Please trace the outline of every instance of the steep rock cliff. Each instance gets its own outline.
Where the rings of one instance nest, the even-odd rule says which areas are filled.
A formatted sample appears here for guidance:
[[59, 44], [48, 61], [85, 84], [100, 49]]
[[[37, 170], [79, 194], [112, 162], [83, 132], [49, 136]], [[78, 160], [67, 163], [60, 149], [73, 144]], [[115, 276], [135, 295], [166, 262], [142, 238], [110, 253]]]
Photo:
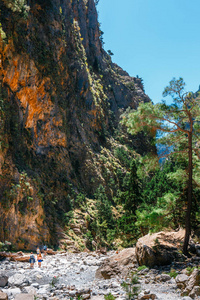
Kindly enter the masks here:
[[[0, 174], [1, 178], [0, 191], [1, 226], [0, 231], [0, 240], [8, 240], [14, 243], [17, 248], [24, 247], [31, 248], [37, 244], [43, 242], [56, 243], [56, 225], [59, 221], [62, 225], [65, 214], [71, 207], [70, 197], [83, 191], [87, 196], [92, 196], [99, 184], [103, 184], [106, 188], [108, 195], [112, 196], [118, 185], [117, 168], [123, 174], [127, 171], [114, 154], [114, 150], [127, 142], [137, 151], [142, 152], [147, 148], [148, 141], [143, 138], [132, 140], [121, 131], [121, 142], [116, 133], [119, 128], [119, 118], [121, 111], [129, 106], [137, 107], [139, 101], [150, 101], [144, 92], [140, 78], [132, 78], [117, 65], [112, 63], [110, 56], [103, 50], [100, 37], [100, 32], [94, 0], [1, 0], [0, 5], [0, 74], [1, 100], [0, 120], [1, 124], [0, 133]], [[111, 178], [114, 183], [111, 187], [108, 183]]]

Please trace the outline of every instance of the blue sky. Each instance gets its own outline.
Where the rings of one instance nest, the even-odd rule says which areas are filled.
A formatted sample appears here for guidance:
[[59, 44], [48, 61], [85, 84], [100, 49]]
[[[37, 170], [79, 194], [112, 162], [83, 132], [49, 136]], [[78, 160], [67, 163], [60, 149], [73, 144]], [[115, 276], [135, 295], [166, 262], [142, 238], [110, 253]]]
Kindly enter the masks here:
[[197, 91], [200, 84], [200, 0], [116, 0], [100, 0], [97, 9], [99, 13], [99, 21], [101, 24], [101, 29], [104, 33], [104, 50], [111, 50], [114, 54], [112, 60], [125, 70], [132, 76], [138, 75], [143, 78], [144, 82], [145, 91], [154, 102], [159, 102], [163, 99], [162, 94], [164, 87], [168, 85], [169, 81], [174, 77], [178, 78], [183, 77], [186, 83], [186, 90], [191, 91]]

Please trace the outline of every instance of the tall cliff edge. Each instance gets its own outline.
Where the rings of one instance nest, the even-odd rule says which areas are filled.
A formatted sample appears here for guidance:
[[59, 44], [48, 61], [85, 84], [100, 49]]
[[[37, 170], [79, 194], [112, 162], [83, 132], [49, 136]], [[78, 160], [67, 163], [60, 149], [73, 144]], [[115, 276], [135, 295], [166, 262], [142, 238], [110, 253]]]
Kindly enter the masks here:
[[0, 5], [0, 122], [0, 205], [1, 214], [0, 241], [10, 240], [18, 248], [32, 249], [38, 243], [55, 243], [56, 238], [55, 234], [57, 224], [62, 225], [63, 216], [70, 208], [70, 198], [73, 193], [77, 194], [82, 192], [91, 198], [99, 184], [105, 185], [107, 194], [111, 196], [115, 193], [119, 182], [117, 170], [124, 174], [127, 170], [114, 154], [115, 149], [125, 146], [126, 142], [131, 144], [133, 149], [143, 153], [147, 147], [148, 141], [141, 139], [130, 140], [126, 133], [117, 136], [119, 129], [119, 118], [121, 111], [130, 106], [136, 108], [140, 101], [150, 101], [144, 92], [140, 78], [133, 78], [111, 61], [110, 56], [102, 49], [101, 36], [94, 0], [1, 0]]

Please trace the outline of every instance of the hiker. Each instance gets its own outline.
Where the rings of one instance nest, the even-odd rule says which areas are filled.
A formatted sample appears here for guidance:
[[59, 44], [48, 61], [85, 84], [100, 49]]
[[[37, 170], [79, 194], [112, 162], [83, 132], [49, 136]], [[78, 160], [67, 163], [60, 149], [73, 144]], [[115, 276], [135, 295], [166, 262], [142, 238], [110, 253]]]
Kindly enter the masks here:
[[34, 268], [35, 258], [33, 254], [33, 252], [31, 252], [30, 259], [29, 260], [30, 264], [30, 268]]
[[41, 262], [43, 261], [41, 252], [37, 255], [38, 267], [41, 268]]
[[47, 246], [45, 244], [43, 248], [44, 253], [45, 257], [47, 254]]
[[39, 255], [40, 251], [40, 249], [38, 245], [36, 251], [37, 255]]

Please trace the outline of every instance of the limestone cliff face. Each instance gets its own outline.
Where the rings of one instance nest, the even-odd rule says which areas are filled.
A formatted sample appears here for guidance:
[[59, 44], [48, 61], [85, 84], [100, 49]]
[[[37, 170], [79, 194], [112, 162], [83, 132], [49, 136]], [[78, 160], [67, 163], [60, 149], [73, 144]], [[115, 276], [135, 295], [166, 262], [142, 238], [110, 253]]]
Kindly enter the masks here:
[[[111, 58], [102, 48], [95, 4], [93, 0], [1, 0], [0, 5], [0, 84], [1, 88], [0, 117], [1, 126], [0, 131], [0, 174], [1, 178], [0, 191], [1, 226], [0, 233], [0, 240], [9, 240], [16, 244], [18, 248], [25, 246], [29, 249], [38, 243], [55, 241], [55, 227], [58, 220], [63, 220], [63, 216], [70, 208], [70, 194], [83, 192], [91, 197], [100, 183], [106, 187], [108, 194], [112, 195], [118, 183], [116, 169], [120, 168], [123, 174], [125, 169], [113, 154], [115, 148], [121, 146], [114, 133], [118, 127], [121, 110], [129, 106], [137, 107], [139, 101], [150, 101], [144, 93], [140, 79], [131, 77], [119, 67], [111, 62]], [[131, 141], [133, 147], [138, 148], [144, 141]], [[114, 180], [113, 188], [107, 184], [110, 179]], [[105, 171], [105, 157], [107, 166]]]

